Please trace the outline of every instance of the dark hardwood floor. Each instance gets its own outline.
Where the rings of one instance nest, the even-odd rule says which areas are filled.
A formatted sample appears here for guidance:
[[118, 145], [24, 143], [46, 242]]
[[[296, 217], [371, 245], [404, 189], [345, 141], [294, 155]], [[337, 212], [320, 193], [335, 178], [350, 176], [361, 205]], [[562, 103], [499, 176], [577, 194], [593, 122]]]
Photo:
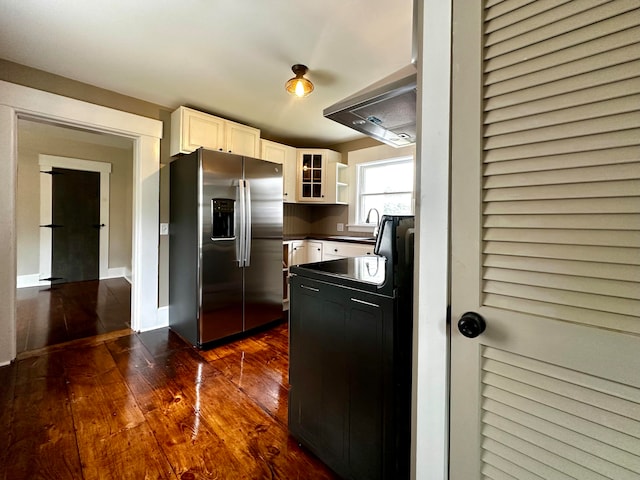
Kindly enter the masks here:
[[287, 434], [288, 332], [286, 322], [273, 328], [205, 351], [195, 350], [167, 328], [112, 338], [106, 335], [78, 341], [27, 356], [0, 370], [0, 479], [333, 479], [338, 478]]
[[123, 278], [112, 279], [67, 283], [55, 285], [51, 287], [31, 287], [18, 289], [16, 295], [17, 325], [17, 352], [20, 353], [70, 341], [130, 328], [131, 285]]

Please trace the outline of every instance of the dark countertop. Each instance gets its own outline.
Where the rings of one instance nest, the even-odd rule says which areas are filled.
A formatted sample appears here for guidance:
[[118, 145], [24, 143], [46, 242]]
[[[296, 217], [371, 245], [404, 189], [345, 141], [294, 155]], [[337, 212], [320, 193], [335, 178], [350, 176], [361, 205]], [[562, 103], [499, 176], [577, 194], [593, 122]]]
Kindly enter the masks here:
[[283, 241], [301, 240], [315, 240], [338, 241], [344, 242], [353, 243], [375, 244], [375, 237], [362, 237], [342, 235], [311, 234], [305, 235], [286, 235], [283, 237]]
[[353, 288], [389, 296], [392, 294], [392, 284], [386, 282], [386, 258], [378, 256], [361, 256], [359, 257], [349, 257], [333, 260], [291, 266], [290, 270], [292, 274]]

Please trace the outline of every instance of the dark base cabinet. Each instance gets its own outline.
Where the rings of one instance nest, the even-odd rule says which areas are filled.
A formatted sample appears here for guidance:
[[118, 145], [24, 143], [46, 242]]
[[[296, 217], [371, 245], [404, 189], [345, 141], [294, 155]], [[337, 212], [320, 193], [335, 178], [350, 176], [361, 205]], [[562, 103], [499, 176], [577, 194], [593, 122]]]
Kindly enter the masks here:
[[410, 329], [404, 333], [394, 323], [397, 307], [393, 298], [293, 274], [291, 278], [289, 427], [291, 434], [343, 478], [356, 480], [408, 478], [410, 414]]

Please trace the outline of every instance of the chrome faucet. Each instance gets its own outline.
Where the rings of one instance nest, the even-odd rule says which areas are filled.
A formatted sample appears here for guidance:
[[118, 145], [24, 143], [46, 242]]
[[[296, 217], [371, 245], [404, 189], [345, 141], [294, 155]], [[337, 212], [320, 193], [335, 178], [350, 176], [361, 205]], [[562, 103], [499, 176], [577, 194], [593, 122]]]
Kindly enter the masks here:
[[365, 221], [367, 224], [370, 223], [370, 217], [373, 210], [376, 213], [377, 217], [376, 226], [374, 227], [373, 234], [374, 237], [377, 237], [379, 229], [380, 219], [380, 215], [379, 211], [375, 208], [370, 208], [367, 214], [366, 220]]

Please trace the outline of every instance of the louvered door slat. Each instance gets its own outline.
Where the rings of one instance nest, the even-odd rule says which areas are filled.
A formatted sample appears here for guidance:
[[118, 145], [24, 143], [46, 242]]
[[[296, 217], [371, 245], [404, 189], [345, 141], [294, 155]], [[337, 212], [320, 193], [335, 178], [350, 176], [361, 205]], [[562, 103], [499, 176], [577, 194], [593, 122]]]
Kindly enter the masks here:
[[513, 402], [509, 405], [497, 402], [491, 399], [483, 399], [483, 410], [489, 412], [512, 419], [521, 418], [523, 414], [532, 415], [539, 419], [544, 419], [554, 426], [564, 428], [588, 437], [597, 439], [604, 444], [640, 458], [640, 443], [634, 438], [611, 429], [606, 426], [600, 425], [584, 419], [571, 416], [559, 410], [526, 399], [513, 396]]
[[579, 399], [565, 397], [554, 393], [538, 389], [525, 384], [498, 376], [488, 374], [483, 376], [483, 398], [488, 398], [504, 404], [509, 405], [520, 397], [529, 401], [531, 412], [538, 412], [540, 406], [550, 407], [572, 416], [609, 428], [613, 432], [621, 432], [632, 443], [640, 439], [640, 423], [623, 415], [605, 408], [599, 408]]
[[[601, 65], [592, 65], [591, 58], [585, 61], [586, 66], [566, 64], [530, 74], [515, 75], [513, 79], [491, 84], [485, 88], [486, 106], [486, 111], [492, 111], [497, 109], [555, 97], [559, 95], [564, 95], [604, 86], [611, 90], [613, 96], [620, 96], [630, 91], [627, 85], [612, 81], [613, 77], [620, 81], [636, 79], [639, 62], [637, 59], [640, 46], [635, 44], [624, 49], [606, 53], [594, 58], [601, 61]], [[631, 91], [637, 90], [636, 81], [631, 81]], [[579, 71], [591, 67], [598, 66], [597, 70]]]
[[513, 201], [518, 200], [532, 200], [566, 198], [565, 199], [621, 197], [629, 197], [639, 195], [640, 189], [640, 180], [626, 180], [603, 182], [588, 182], [571, 184], [551, 185], [541, 185], [522, 187], [493, 188], [486, 191], [484, 198], [485, 202]]
[[491, 465], [497, 465], [502, 469], [512, 473], [519, 479], [532, 479], [541, 478], [547, 480], [575, 480], [575, 478], [558, 471], [530, 456], [522, 453], [510, 445], [506, 445], [491, 438], [484, 438], [482, 444], [484, 453], [482, 458], [484, 463]]
[[[488, 46], [514, 39], [513, 43], [517, 45], [517, 41], [513, 37], [520, 37], [540, 29], [562, 21], [569, 22], [572, 17], [609, 2], [609, 0], [582, 0], [578, 2], [561, 2], [549, 0], [540, 0], [524, 8], [491, 20], [487, 21], [485, 30], [486, 34], [486, 45]], [[540, 32], [542, 36], [547, 37], [546, 32]], [[576, 24], [576, 19], [569, 23]]]
[[[487, 359], [484, 366], [502, 364], [511, 366], [511, 378], [518, 378], [518, 374], [513, 367], [557, 379], [564, 382], [585, 387], [599, 392], [608, 394], [614, 397], [625, 399], [636, 404], [636, 409], [640, 408], [640, 377], [633, 375], [628, 375], [625, 382], [621, 380], [615, 381], [604, 379], [578, 371], [536, 359], [493, 348], [483, 350], [483, 359]], [[640, 453], [640, 443], [635, 445]], [[636, 410], [635, 416], [640, 415], [640, 410]], [[628, 385], [629, 380], [633, 385]], [[508, 372], [503, 369], [503, 373]]]
[[[606, 101], [594, 103], [589, 103], [572, 107], [559, 107], [555, 110], [537, 114], [530, 111], [526, 117], [515, 118], [489, 124], [487, 118], [487, 125], [485, 129], [485, 135], [490, 136], [510, 134], [518, 132], [524, 132], [531, 129], [541, 129], [536, 132], [544, 134], [544, 127], [556, 127], [561, 126], [565, 129], [565, 124], [575, 125], [588, 126], [584, 121], [589, 120], [597, 121], [599, 125], [601, 120], [607, 120], [603, 117], [611, 117], [615, 121], [619, 115], [630, 114], [635, 118], [636, 125], [640, 123], [638, 109], [640, 102], [640, 94], [624, 96], [619, 98], [611, 98]], [[579, 136], [585, 133], [578, 133]]]
[[[501, 458], [488, 453], [484, 456], [487, 461], [484, 462], [481, 473], [482, 473], [484, 479], [493, 480], [544, 480], [540, 476], [524, 471], [517, 466], [505, 461]], [[502, 469], [498, 468], [499, 465]]]
[[483, 239], [487, 241], [532, 242], [546, 244], [589, 245], [599, 246], [636, 247], [640, 246], [640, 231], [633, 231], [609, 230], [605, 231], [558, 229], [551, 230], [539, 229], [493, 228], [489, 228], [485, 230]]
[[640, 290], [635, 282], [625, 282], [617, 280], [607, 280], [587, 277], [529, 272], [525, 272], [517, 270], [499, 269], [486, 268], [482, 279], [515, 284], [554, 288], [554, 289], [605, 295], [612, 297], [620, 297], [629, 299], [640, 300]]
[[[490, 436], [490, 432], [513, 432], [513, 436], [524, 449], [538, 448], [552, 452], [557, 452], [560, 459], [556, 459], [556, 467], [561, 464], [565, 472], [580, 478], [614, 478], [622, 480], [636, 480], [639, 473], [640, 458], [609, 446], [591, 438], [576, 434], [570, 430], [553, 427], [551, 423], [529, 416], [523, 415], [515, 422], [502, 416], [487, 414], [483, 418], [483, 423], [488, 426], [482, 431]], [[571, 470], [567, 468], [567, 464], [571, 465]]]
[[487, 20], [498, 17], [536, 2], [538, 0], [487, 0], [485, 3], [485, 12]]
[[513, 133], [508, 133], [491, 137], [487, 137], [484, 143], [484, 149], [490, 149], [508, 147], [558, 140], [566, 140], [573, 142], [575, 137], [584, 137], [590, 135], [618, 131], [621, 125], [627, 125], [629, 129], [640, 127], [640, 112], [635, 111], [627, 113], [608, 116], [596, 119], [590, 119], [565, 123], [560, 129], [556, 126], [548, 127], [537, 127], [531, 118], [531, 129], [524, 130]]
[[[638, 19], [639, 13], [637, 0], [617, 0], [541, 28], [506, 41], [493, 44], [485, 49], [485, 72], [489, 72], [533, 58], [549, 54], [584, 43], [593, 39], [600, 38], [624, 29], [632, 28], [640, 23]], [[497, 35], [492, 33], [489, 38]]]
[[521, 270], [531, 272], [540, 272], [579, 276], [587, 278], [595, 278], [610, 279], [636, 283], [640, 281], [640, 270], [631, 265], [621, 264], [589, 262], [590, 263], [561, 259], [543, 259], [532, 257], [516, 257], [500, 255], [490, 255], [485, 255], [483, 264], [484, 268], [496, 268]]
[[496, 102], [487, 105], [487, 112], [484, 119], [485, 124], [493, 124], [507, 120], [554, 111], [561, 109], [591, 104], [619, 98], [627, 95], [631, 96], [640, 94], [640, 82], [635, 79], [630, 79], [620, 82], [619, 88], [611, 88], [610, 85], [606, 85], [580, 90], [566, 94], [559, 98], [553, 97], [536, 100], [518, 104], [512, 106], [496, 105]]
[[600, 247], [585, 245], [572, 245], [545, 244], [506, 242], [491, 242], [485, 242], [484, 251], [485, 254], [496, 254], [516, 256], [577, 260], [581, 261], [590, 262], [617, 263], [627, 265], [640, 265], [640, 256], [637, 249], [629, 248], [607, 247]]
[[640, 197], [628, 197], [606, 198], [597, 198], [534, 200], [506, 201], [488, 203], [484, 210], [485, 215], [497, 214], [500, 215], [510, 214], [542, 214], [546, 213], [555, 214], [597, 214], [620, 213], [633, 213], [637, 211], [637, 205], [640, 204]]
[[514, 147], [502, 148], [491, 150], [487, 150], [486, 156], [487, 162], [518, 159], [519, 158], [541, 157], [551, 155], [558, 155], [579, 152], [585, 152], [597, 150], [601, 151], [613, 148], [638, 145], [638, 138], [640, 138], [640, 129], [635, 128], [599, 135], [599, 134], [575, 138], [570, 141], [563, 140], [549, 141], [533, 144], [519, 145]]
[[[583, 480], [611, 480], [601, 475], [570, 461], [565, 460], [553, 451], [547, 450], [527, 442], [508, 432], [497, 429], [490, 426], [484, 426], [482, 431], [485, 440], [482, 445], [489, 450], [502, 455], [515, 458], [522, 461], [524, 457], [530, 460], [524, 464], [538, 472], [544, 472], [544, 478], [555, 479], [575, 479], [579, 478]], [[530, 459], [536, 459], [535, 463]], [[516, 453], [521, 455], [514, 455]]]
[[487, 177], [516, 173], [544, 171], [557, 171], [560, 164], [565, 169], [571, 169], [579, 167], [605, 166], [628, 163], [634, 163], [640, 161], [640, 154], [638, 146], [634, 146], [608, 149], [606, 157], [602, 157], [602, 152], [598, 151], [571, 153], [572, 154], [550, 155], [539, 158], [526, 158], [498, 161], [494, 158], [490, 159], [490, 152], [486, 153], [484, 175]]
[[[495, 175], [487, 176], [484, 185], [485, 192], [491, 189], [498, 188], [561, 184], [574, 184], [577, 182], [601, 182], [634, 179], [640, 178], [640, 163], [625, 163], [617, 165], [595, 166], [578, 169], [569, 169], [559, 168], [555, 170], [532, 172], [527, 172], [505, 175]], [[611, 192], [616, 193], [612, 187]]]
[[[485, 293], [482, 299], [484, 305], [507, 311], [516, 311], [531, 315], [581, 324], [605, 328], [616, 331], [640, 334], [640, 326], [637, 315], [624, 315], [584, 308], [546, 302], [497, 294]], [[517, 306], [517, 310], [513, 309]]]
[[[511, 462], [517, 464], [525, 457], [530, 457], [552, 469], [536, 466], [536, 474], [544, 473], [544, 478], [553, 478], [557, 471], [579, 479], [600, 478], [631, 480], [640, 476], [640, 379], [636, 379], [636, 385], [628, 385], [495, 348], [483, 348], [482, 375], [482, 433], [486, 440], [482, 447], [501, 457], [496, 466]], [[493, 464], [498, 459], [483, 455], [483, 461]]]
[[551, 365], [547, 365], [537, 360], [527, 363], [526, 358], [520, 364], [516, 355], [515, 361], [511, 352], [505, 352], [503, 362], [491, 355], [486, 355], [483, 364], [483, 371], [487, 373], [486, 378], [487, 383], [491, 383], [490, 373], [504, 379], [510, 379], [544, 391], [548, 391], [570, 399], [579, 399], [579, 401], [626, 417], [633, 421], [640, 422], [640, 391], [636, 388], [605, 381], [582, 374], [578, 372], [573, 374], [569, 370], [565, 375], [564, 369]]
[[625, 315], [630, 317], [640, 311], [640, 301], [631, 299], [579, 292], [541, 287], [486, 280], [484, 291], [488, 294], [500, 295], [514, 299], [524, 299], [547, 303], [551, 305], [556, 305], [573, 307], [594, 310], [592, 311]]
[[611, 214], [606, 216], [602, 215], [524, 215], [520, 216], [492, 215], [485, 218], [483, 226], [488, 228], [492, 227], [533, 228], [588, 229], [596, 230], [638, 230], [640, 226], [640, 214]]

